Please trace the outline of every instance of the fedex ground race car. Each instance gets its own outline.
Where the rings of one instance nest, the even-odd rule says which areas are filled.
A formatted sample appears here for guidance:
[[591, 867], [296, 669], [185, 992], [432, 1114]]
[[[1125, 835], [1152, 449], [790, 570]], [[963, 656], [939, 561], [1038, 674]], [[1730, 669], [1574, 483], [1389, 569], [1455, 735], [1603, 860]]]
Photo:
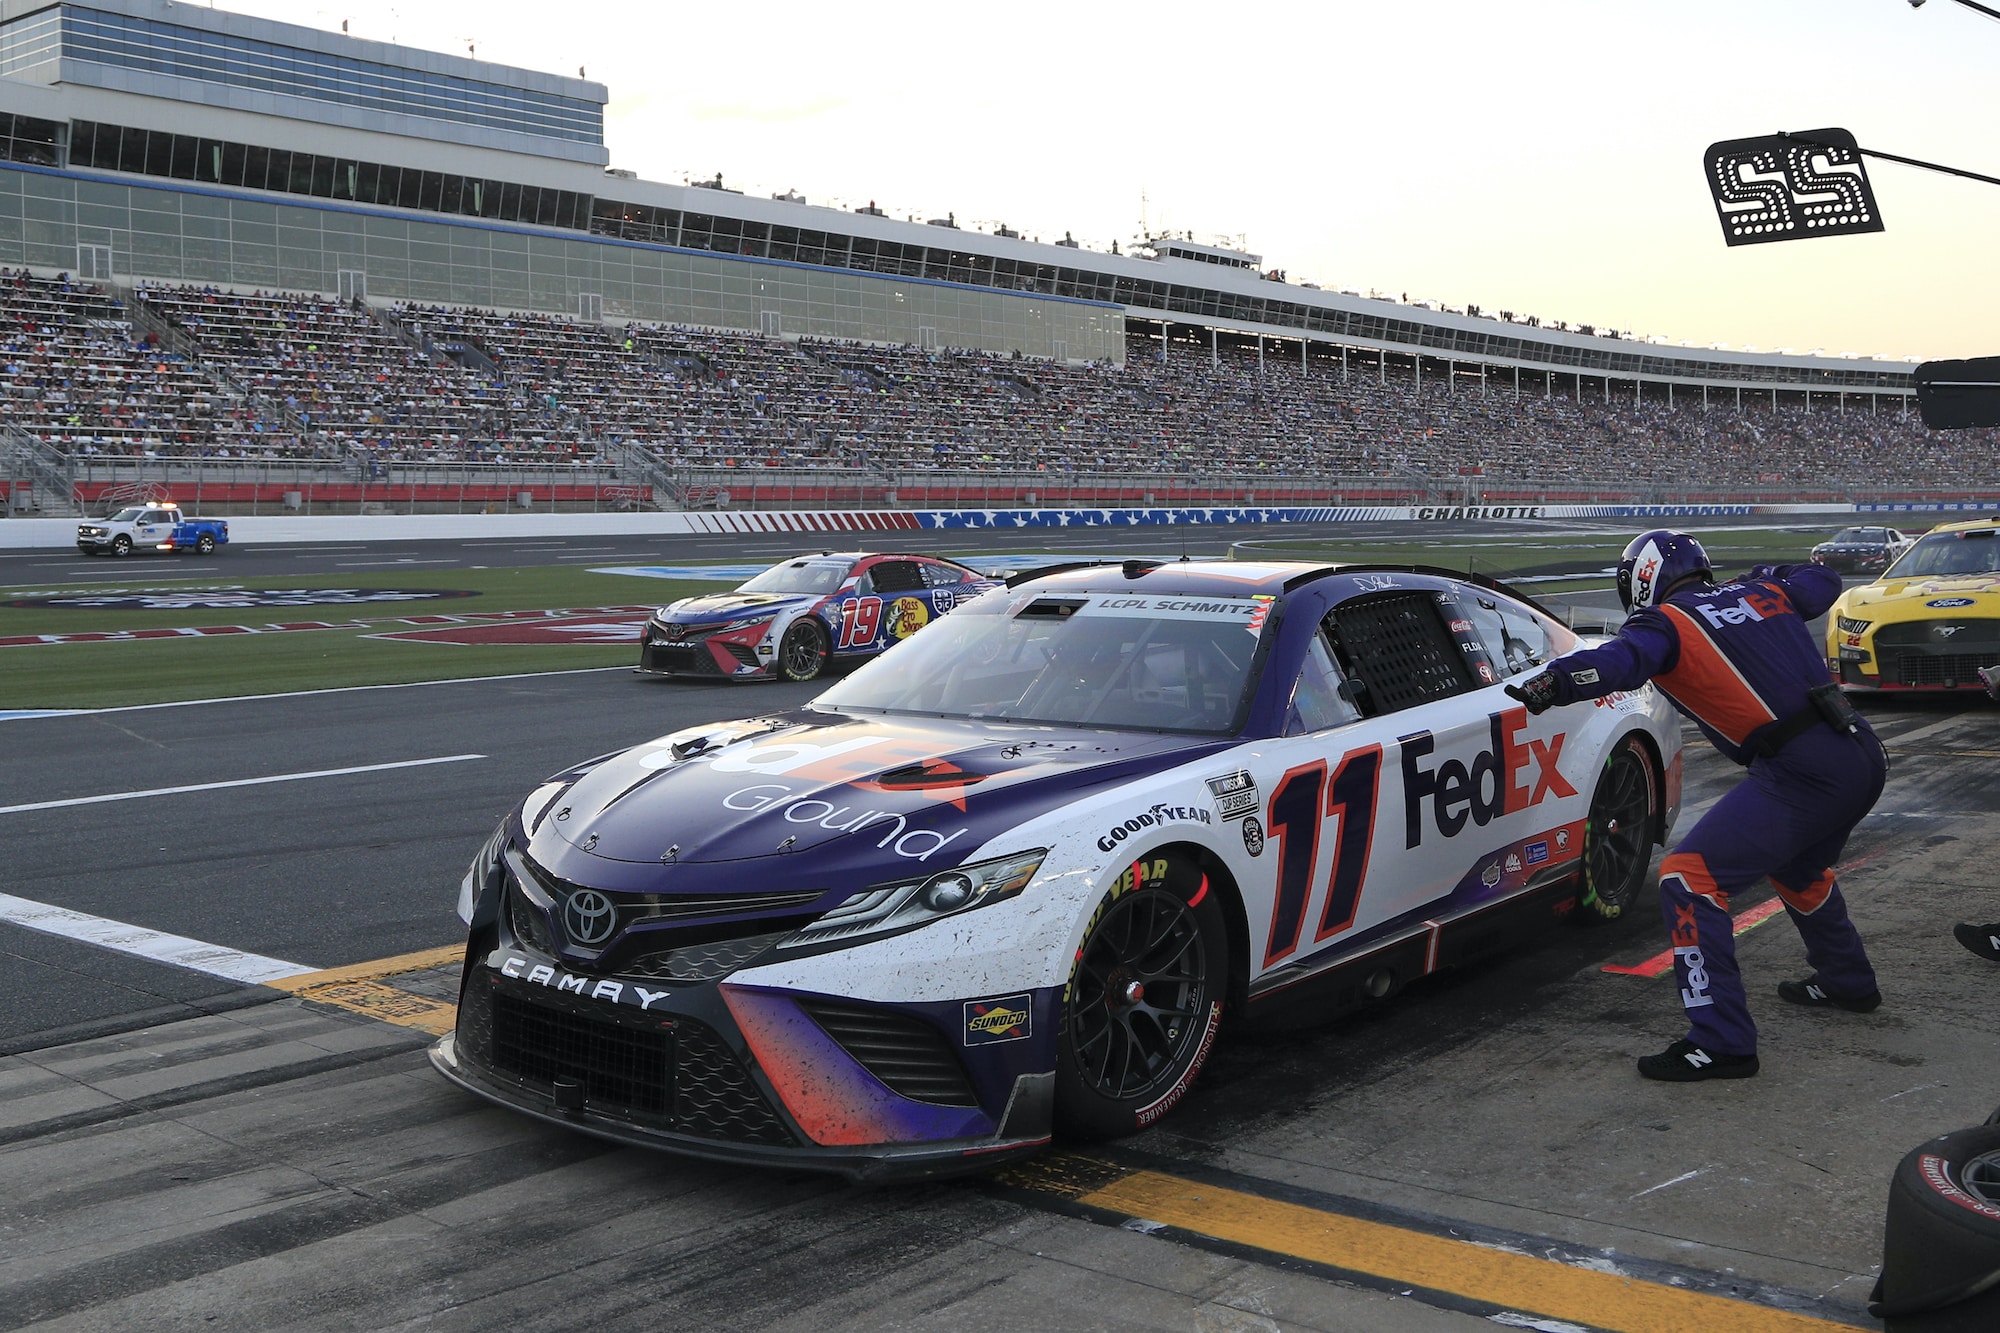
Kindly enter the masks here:
[[1617, 916], [1635, 899], [1680, 804], [1679, 724], [1653, 689], [1529, 716], [1501, 688], [1576, 642], [1559, 621], [1501, 587], [1426, 570], [1284, 564], [1131, 562], [1027, 576], [977, 598], [793, 712], [688, 729], [558, 773], [509, 813], [469, 868], [458, 902], [470, 932], [456, 1029], [431, 1050], [444, 1075], [488, 1099], [604, 1137], [706, 1156], [887, 1176], [975, 1170], [1039, 1148], [1056, 1132], [1102, 1138], [1145, 1128], [1175, 1108], [1201, 1070], [1226, 1014], [1330, 1016], [1436, 970], [1546, 934], [1571, 917]]
[[656, 611], [643, 631], [639, 671], [659, 674], [802, 681], [814, 679], [832, 663], [858, 660], [880, 653], [968, 599], [999, 584], [976, 570], [941, 557], [851, 552], [802, 556], [779, 563], [729, 592], [684, 598]]

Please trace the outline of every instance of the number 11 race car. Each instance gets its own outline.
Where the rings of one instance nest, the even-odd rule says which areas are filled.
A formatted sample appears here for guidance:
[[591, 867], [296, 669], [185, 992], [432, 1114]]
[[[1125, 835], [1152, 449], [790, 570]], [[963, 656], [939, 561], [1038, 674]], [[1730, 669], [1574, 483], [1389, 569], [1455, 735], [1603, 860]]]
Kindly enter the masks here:
[[494, 1102], [610, 1139], [706, 1156], [883, 1177], [972, 1171], [1038, 1149], [1056, 1132], [1105, 1138], [1151, 1126], [1184, 1099], [1226, 1018], [1329, 1017], [1440, 969], [1544, 936], [1570, 919], [1620, 915], [1648, 882], [1649, 857], [1679, 811], [1681, 765], [1678, 721], [1652, 688], [1529, 716], [1501, 688], [1577, 642], [1563, 624], [1497, 585], [1411, 568], [1134, 561], [1030, 575], [976, 598], [794, 712], [684, 730], [556, 774], [506, 816], [464, 876], [458, 908], [470, 931], [457, 1024], [431, 1051], [445, 1076]]
[[656, 611], [643, 632], [639, 670], [651, 673], [747, 679], [811, 680], [831, 663], [868, 658], [903, 640], [961, 602], [999, 585], [976, 570], [941, 557], [863, 553], [823, 553], [785, 561], [743, 583], [734, 592], [685, 598]]

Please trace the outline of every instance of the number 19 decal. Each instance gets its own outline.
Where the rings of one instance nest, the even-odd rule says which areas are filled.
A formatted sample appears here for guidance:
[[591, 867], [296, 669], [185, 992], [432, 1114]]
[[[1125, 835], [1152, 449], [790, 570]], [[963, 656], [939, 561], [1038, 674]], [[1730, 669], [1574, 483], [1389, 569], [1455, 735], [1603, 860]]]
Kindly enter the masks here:
[[1297, 947], [1315, 875], [1322, 819], [1337, 820], [1327, 898], [1312, 942], [1320, 943], [1349, 928], [1354, 921], [1368, 864], [1379, 786], [1382, 750], [1376, 745], [1346, 754], [1328, 782], [1323, 760], [1288, 770], [1275, 787], [1268, 806], [1268, 824], [1278, 844], [1276, 893], [1264, 962], [1266, 967], [1292, 954]]

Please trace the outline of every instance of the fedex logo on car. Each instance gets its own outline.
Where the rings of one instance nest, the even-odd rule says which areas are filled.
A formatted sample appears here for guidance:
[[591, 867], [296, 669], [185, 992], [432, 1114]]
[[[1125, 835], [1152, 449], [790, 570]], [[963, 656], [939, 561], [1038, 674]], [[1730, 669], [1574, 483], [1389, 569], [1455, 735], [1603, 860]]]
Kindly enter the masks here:
[[1550, 797], [1574, 797], [1577, 791], [1557, 767], [1567, 733], [1559, 733], [1545, 741], [1529, 738], [1523, 743], [1515, 738], [1527, 727], [1526, 709], [1516, 707], [1489, 716], [1490, 745], [1472, 758], [1471, 765], [1449, 758], [1431, 768], [1424, 762], [1435, 750], [1434, 734], [1426, 730], [1400, 738], [1406, 809], [1406, 847], [1413, 849], [1422, 844], [1424, 803], [1429, 802], [1433, 824], [1442, 836], [1455, 837], [1469, 820], [1481, 828], [1497, 817], [1530, 808]]

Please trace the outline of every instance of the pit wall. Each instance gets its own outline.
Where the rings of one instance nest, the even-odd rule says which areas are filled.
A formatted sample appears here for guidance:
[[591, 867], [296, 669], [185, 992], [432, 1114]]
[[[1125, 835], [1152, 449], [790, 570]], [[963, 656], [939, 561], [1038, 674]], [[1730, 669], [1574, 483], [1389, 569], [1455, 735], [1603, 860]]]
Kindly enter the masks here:
[[[280, 544], [581, 536], [764, 533], [836, 534], [938, 529], [1051, 529], [1159, 525], [1269, 525], [1350, 522], [1448, 522], [1520, 519], [1669, 519], [1683, 517], [1962, 513], [1994, 507], [1970, 502], [1755, 505], [1743, 504], [1412, 506], [938, 510], [725, 511], [455, 515], [239, 516], [227, 518], [232, 544]], [[24, 549], [73, 547], [77, 519], [15, 519], [0, 520], [0, 548]]]

